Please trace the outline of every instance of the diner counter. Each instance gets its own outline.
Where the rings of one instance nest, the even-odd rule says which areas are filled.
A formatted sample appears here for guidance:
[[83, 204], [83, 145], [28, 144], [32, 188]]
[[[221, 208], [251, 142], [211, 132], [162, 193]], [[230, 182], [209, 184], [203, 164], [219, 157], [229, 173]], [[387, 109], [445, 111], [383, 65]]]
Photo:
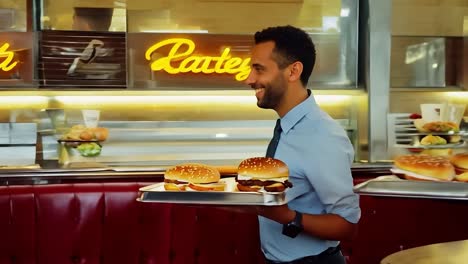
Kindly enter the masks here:
[[[0, 169], [0, 185], [6, 186], [23, 185], [35, 185], [81, 183], [124, 182], [131, 182], [135, 181], [153, 183], [163, 181], [164, 173], [168, 166], [126, 165], [117, 166], [115, 165], [111, 166], [98, 163], [88, 163], [76, 164], [67, 167], [61, 166], [56, 162], [47, 162], [40, 167], [34, 166], [19, 168], [6, 168]], [[390, 171], [391, 163], [357, 163], [352, 165], [352, 171], [354, 187], [354, 191], [362, 196], [416, 198], [456, 200], [464, 200], [468, 201], [468, 188], [466, 183], [454, 182], [446, 182], [412, 181], [402, 180], [395, 176], [392, 176]], [[236, 175], [237, 167], [233, 166], [216, 166], [221, 173], [222, 177], [232, 177]]]
[[[59, 168], [57, 164], [49, 163], [38, 169], [8, 170], [2, 169], [0, 173], [0, 233], [4, 234], [0, 243], [0, 263], [84, 263], [101, 261], [119, 263], [218, 263], [220, 258], [231, 260], [225, 263], [264, 263], [259, 245], [257, 217], [247, 214], [236, 214], [210, 208], [197, 208], [167, 203], [136, 203], [140, 187], [162, 181], [165, 168], [147, 167], [135, 167], [131, 170], [111, 170], [102, 166], [93, 168]], [[447, 199], [420, 199], [413, 197], [388, 197], [376, 195], [360, 195], [361, 218], [356, 236], [352, 241], [341, 241], [342, 250], [349, 263], [372, 264], [379, 263], [385, 256], [409, 248], [449, 241], [465, 240], [468, 233], [468, 202], [459, 200]], [[390, 164], [355, 164], [352, 169], [355, 186], [389, 173]], [[219, 230], [227, 230], [221, 237]]]
[[[104, 181], [123, 181], [135, 179], [153, 181], [162, 181], [164, 173], [168, 166], [138, 166], [134, 165], [128, 166], [108, 166], [97, 163], [93, 163], [70, 166], [70, 167], [61, 166], [56, 162], [45, 162], [40, 166], [18, 167], [12, 168], [4, 167], [0, 169], [0, 185], [37, 184], [45, 184], [75, 182]], [[352, 168], [353, 176], [357, 183], [383, 175], [389, 174], [391, 165], [387, 163], [372, 164], [368, 163], [355, 163]], [[235, 172], [235, 168], [231, 166], [219, 166], [222, 176], [232, 176]]]

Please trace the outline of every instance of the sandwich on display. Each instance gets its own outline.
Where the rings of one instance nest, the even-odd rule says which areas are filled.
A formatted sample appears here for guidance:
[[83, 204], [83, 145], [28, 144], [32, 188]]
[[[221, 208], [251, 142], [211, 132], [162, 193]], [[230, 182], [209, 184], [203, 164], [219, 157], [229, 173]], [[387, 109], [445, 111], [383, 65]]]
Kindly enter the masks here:
[[66, 133], [64, 133], [57, 142], [63, 143], [67, 148], [76, 149], [82, 157], [95, 157], [100, 155], [102, 150], [101, 142], [106, 141], [109, 135], [109, 129], [102, 127], [89, 127], [80, 124], [72, 126]]
[[239, 191], [250, 192], [264, 191], [271, 192], [283, 192], [287, 187], [291, 188], [292, 184], [288, 180], [289, 174], [289, 170], [286, 164], [281, 160], [268, 157], [254, 157], [243, 160], [239, 165], [238, 170], [238, 175], [236, 178], [237, 184], [237, 188]]
[[455, 176], [455, 170], [449, 159], [445, 157], [441, 156], [419, 155], [402, 155], [394, 158], [394, 168], [391, 169], [392, 173], [405, 179], [412, 180], [439, 181], [452, 181]]
[[164, 189], [168, 191], [221, 191], [232, 190], [235, 192], [283, 192], [287, 188], [291, 188], [292, 184], [288, 181], [289, 173], [287, 165], [280, 160], [272, 158], [260, 157], [254, 157], [243, 160], [238, 166], [237, 171], [237, 175], [234, 180], [235, 186], [229, 189], [226, 184], [233, 182], [226, 178], [221, 180], [221, 175], [219, 171], [216, 167], [205, 164], [197, 163], [186, 163], [177, 165], [169, 168], [165, 171], [164, 178]]
[[424, 119], [415, 119], [414, 124], [418, 132], [426, 134], [422, 136], [420, 140], [420, 144], [425, 146], [434, 145], [438, 145], [455, 144], [461, 142], [461, 137], [459, 134], [459, 125], [453, 122], [447, 121], [436, 121], [425, 123]]
[[465, 109], [465, 104], [420, 104], [422, 115], [416, 114], [412, 114], [409, 118], [413, 120], [413, 125], [420, 135], [414, 145], [424, 147], [437, 147], [441, 146], [454, 147], [462, 144], [463, 142], [459, 128]]
[[220, 182], [221, 176], [217, 169], [208, 165], [197, 163], [187, 163], [183, 164], [177, 165], [166, 170], [164, 177], [164, 188], [168, 191], [224, 191], [227, 183]]
[[468, 152], [463, 152], [465, 153], [461, 153], [451, 156], [450, 160], [453, 165], [455, 169], [456, 174], [455, 179], [458, 181], [464, 182], [468, 182]]
[[294, 186], [288, 181], [289, 171], [287, 165], [283, 162], [277, 159], [260, 157], [254, 157], [242, 161], [237, 168], [238, 175], [234, 177], [224, 174], [223, 178], [218, 168], [224, 168], [198, 163], [185, 163], [173, 166], [166, 170], [164, 176], [164, 182], [154, 184], [140, 188], [140, 194], [137, 200], [141, 202], [153, 202], [191, 204], [232, 205], [264, 205], [269, 206], [282, 205], [287, 203], [285, 190]]
[[404, 179], [411, 180], [434, 181], [445, 182], [449, 181], [468, 182], [468, 151], [450, 156], [434, 156], [422, 154], [416, 155], [401, 155], [394, 158], [394, 167], [391, 169], [392, 173]]

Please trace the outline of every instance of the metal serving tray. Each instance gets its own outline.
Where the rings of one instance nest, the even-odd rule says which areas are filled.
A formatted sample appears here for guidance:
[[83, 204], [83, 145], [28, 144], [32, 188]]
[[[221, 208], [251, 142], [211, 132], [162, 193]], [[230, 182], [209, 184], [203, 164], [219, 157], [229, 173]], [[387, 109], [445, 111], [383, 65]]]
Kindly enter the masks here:
[[[406, 148], [419, 149], [437, 149], [456, 148], [462, 148], [466, 146], [466, 141], [462, 140], [460, 140], [460, 141], [456, 143], [452, 143], [435, 145], [428, 145], [414, 144], [408, 143], [410, 144], [395, 144], [396, 147]], [[405, 141], [401, 141], [401, 143], [403, 142]]]
[[[466, 140], [468, 136], [467, 131], [461, 130], [458, 132], [419, 132], [414, 125], [414, 119], [409, 118], [410, 114], [392, 114], [388, 121], [390, 121], [389, 126], [390, 129], [389, 134], [389, 138], [390, 139], [389, 144], [395, 147], [399, 148], [422, 149], [435, 149], [458, 148], [464, 148], [467, 144]], [[436, 145], [421, 145], [420, 140], [425, 136], [430, 134], [436, 136], [461, 136], [460, 142], [444, 144]]]
[[464, 200], [468, 200], [468, 183], [458, 182], [442, 182], [420, 181], [390, 179], [386, 180], [373, 179], [354, 186], [354, 191], [359, 194], [364, 195], [399, 197], [421, 198], [442, 199]]
[[140, 188], [140, 194], [136, 201], [143, 202], [170, 203], [185, 204], [199, 204], [222, 205], [260, 205], [273, 206], [286, 204], [285, 193], [283, 192], [247, 192], [227, 191], [219, 192], [211, 191], [207, 192], [197, 191], [166, 191], [164, 188], [164, 182], [155, 184]]

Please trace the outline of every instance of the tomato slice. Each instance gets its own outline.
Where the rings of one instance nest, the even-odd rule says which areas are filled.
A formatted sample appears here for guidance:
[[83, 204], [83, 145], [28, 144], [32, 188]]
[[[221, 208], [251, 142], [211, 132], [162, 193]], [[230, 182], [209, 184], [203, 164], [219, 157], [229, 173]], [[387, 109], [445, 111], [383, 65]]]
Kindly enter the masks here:
[[411, 119], [419, 119], [423, 117], [419, 114], [417, 113], [413, 113], [408, 117]]

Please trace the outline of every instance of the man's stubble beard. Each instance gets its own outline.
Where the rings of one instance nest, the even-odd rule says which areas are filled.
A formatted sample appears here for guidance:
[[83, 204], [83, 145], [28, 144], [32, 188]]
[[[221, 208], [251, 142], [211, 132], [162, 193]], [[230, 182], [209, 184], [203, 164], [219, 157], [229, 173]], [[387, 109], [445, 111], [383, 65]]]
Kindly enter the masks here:
[[265, 91], [262, 100], [257, 101], [257, 106], [264, 109], [274, 109], [278, 106], [282, 99], [285, 92], [286, 81], [285, 81], [283, 76], [279, 73], [278, 76], [268, 84], [266, 85], [265, 86]]

